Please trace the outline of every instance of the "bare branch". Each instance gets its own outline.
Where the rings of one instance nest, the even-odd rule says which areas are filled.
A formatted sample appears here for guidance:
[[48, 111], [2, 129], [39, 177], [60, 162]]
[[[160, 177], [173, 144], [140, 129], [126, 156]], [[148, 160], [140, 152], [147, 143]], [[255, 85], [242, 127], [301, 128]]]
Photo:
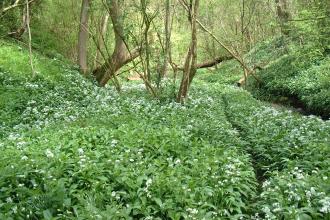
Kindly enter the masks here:
[[[9, 6], [4, 8], [1, 10], [0, 11], [0, 15], [1, 15], [6, 12], [10, 10], [20, 6], [23, 6], [27, 3], [20, 3], [20, 0], [16, 0], [15, 3]], [[30, 4], [36, 0], [31, 0], [26, 4]]]

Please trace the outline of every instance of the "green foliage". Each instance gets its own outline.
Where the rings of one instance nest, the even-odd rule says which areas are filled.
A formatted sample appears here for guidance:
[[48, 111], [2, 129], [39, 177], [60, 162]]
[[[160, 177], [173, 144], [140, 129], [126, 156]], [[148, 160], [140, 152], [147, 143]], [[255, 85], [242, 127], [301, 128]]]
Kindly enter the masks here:
[[305, 59], [312, 59], [315, 57], [324, 55], [329, 54], [330, 44], [329, 38], [330, 30], [329, 32], [330, 20], [329, 14], [330, 10], [330, 5], [328, 1], [324, 0], [315, 0], [317, 1], [312, 1], [307, 4], [308, 7], [304, 4], [299, 5], [299, 13], [291, 25], [294, 31], [291, 34], [292, 39], [293, 39], [303, 47], [296, 54]]
[[[60, 1], [42, 0], [38, 6], [32, 5], [32, 9], [38, 10], [38, 13], [32, 14], [31, 17], [31, 24], [32, 41], [33, 47], [51, 57], [56, 57], [60, 54], [68, 60], [75, 61], [77, 56], [76, 51], [78, 36], [79, 19], [80, 7], [81, 1], [76, 0]], [[93, 45], [93, 41], [91, 40], [89, 45]], [[95, 53], [92, 49], [90, 52]]]
[[208, 70], [202, 71], [204, 70], [199, 70], [196, 77], [197, 78], [206, 82], [212, 83], [231, 84], [235, 84], [242, 76], [242, 70], [241, 70], [239, 65], [236, 60], [233, 60], [222, 63], [214, 70]]
[[[121, 95], [110, 88], [100, 88], [82, 77], [65, 63], [35, 54], [34, 59], [39, 74], [32, 80], [29, 70], [27, 50], [11, 43], [2, 42], [0, 49], [0, 106], [0, 149], [0, 219], [105, 219], [110, 216], [115, 219], [294, 219], [329, 219], [329, 140], [330, 128], [329, 121], [323, 121], [315, 117], [304, 117], [288, 111], [277, 110], [256, 100], [248, 92], [224, 84], [234, 82], [240, 74], [234, 74], [223, 82], [225, 76], [230, 76], [236, 65], [231, 61], [222, 65], [224, 76], [217, 74], [200, 73], [201, 80], [197, 81], [189, 99], [185, 105], [179, 105], [165, 95], [161, 101], [149, 99], [141, 82], [124, 85]], [[327, 66], [322, 64], [311, 73], [323, 71], [326, 77]], [[165, 86], [163, 94], [172, 94], [173, 88]], [[284, 57], [282, 62], [290, 58]]]
[[19, 10], [15, 10], [11, 13], [7, 13], [3, 15], [0, 15], [0, 36], [3, 37], [7, 35], [9, 33], [13, 31], [16, 31], [20, 26], [20, 18], [21, 14]]
[[288, 81], [288, 85], [291, 94], [297, 94], [298, 96], [306, 106], [310, 110], [319, 114], [330, 115], [330, 89], [329, 91], [330, 85], [330, 59], [321, 60], [319, 65], [314, 65], [310, 68], [302, 72], [298, 75], [289, 79]]
[[326, 118], [330, 116], [330, 107], [329, 109], [330, 97], [329, 71], [330, 61], [328, 57], [323, 60], [319, 60], [317, 64], [310, 64], [297, 61], [297, 58], [291, 55], [285, 55], [274, 61], [265, 69], [259, 72], [258, 75], [263, 83], [260, 85], [254, 84], [250, 85], [253, 89], [254, 94], [260, 97], [268, 97], [273, 100], [277, 98], [286, 97], [290, 99], [297, 100], [301, 103], [306, 110], [322, 116]]
[[330, 132], [330, 126], [329, 121], [323, 121], [315, 117], [302, 117], [289, 111], [278, 110], [257, 101], [250, 95], [246, 92], [231, 89], [224, 94], [224, 99], [227, 105], [227, 114], [230, 120], [241, 132], [242, 138], [248, 143], [247, 149], [253, 156], [255, 162], [254, 166], [260, 171], [264, 180], [262, 184], [262, 190], [255, 205], [258, 213], [254, 216], [256, 220], [261, 218], [269, 219], [329, 219], [330, 215], [329, 196], [330, 192], [329, 183], [329, 160], [330, 152], [329, 148]]
[[[249, 79], [248, 89], [257, 97], [264, 99], [291, 105], [296, 105], [303, 108], [306, 112], [316, 114], [326, 118], [330, 118], [330, 109], [329, 105], [330, 99], [329, 69], [330, 61], [328, 56], [323, 56], [319, 54], [310, 54], [302, 57], [301, 54], [305, 53], [305, 49], [298, 46], [292, 41], [282, 37], [261, 43], [248, 54], [245, 59], [252, 65], [257, 64], [265, 68], [256, 72], [262, 83], [256, 82], [251, 76]], [[313, 52], [310, 47], [309, 51]]]
[[[203, 84], [193, 94], [192, 100], [184, 106], [172, 102], [162, 103], [150, 100], [145, 94], [143, 84], [133, 84], [123, 87], [123, 94], [120, 95], [110, 88], [100, 88], [80, 77], [79, 73], [69, 69], [60, 62], [44, 58], [43, 63], [36, 61], [38, 69], [48, 66], [59, 70], [60, 75], [52, 71], [31, 80], [29, 74], [19, 74], [23, 64], [13, 67], [12, 62], [28, 56], [27, 52], [9, 44], [0, 48], [10, 54], [13, 59], [3, 61], [0, 87], [10, 102], [5, 101], [1, 104], [5, 110], [1, 112], [1, 127], [0, 146], [2, 150], [0, 166], [0, 217], [4, 219], [13, 218], [33, 219], [72, 218], [92, 219], [112, 217], [116, 219], [165, 219], [200, 219], [206, 216], [210, 219], [226, 218], [237, 219], [242, 216], [247, 216], [252, 211], [249, 204], [256, 192], [256, 181], [250, 158], [242, 151], [243, 143], [237, 133], [226, 120], [222, 100], [217, 98], [219, 91], [217, 87], [209, 88]], [[22, 92], [17, 95], [18, 89]]]
[[249, 88], [255, 96], [263, 99], [295, 105], [302, 108], [308, 113], [316, 114], [326, 118], [330, 118], [330, 109], [329, 105], [330, 101], [329, 68], [329, 31], [330, 19], [328, 15], [330, 10], [328, 1], [319, 0], [317, 1], [308, 1], [302, 4], [298, 3], [295, 7], [300, 8], [299, 13], [292, 18], [289, 22], [290, 31], [289, 35], [276, 38], [273, 40], [260, 43], [252, 50], [247, 54], [245, 58], [249, 64], [253, 65], [257, 64], [263, 66], [263, 70], [256, 72], [263, 83], [259, 84], [251, 76], [249, 80]]

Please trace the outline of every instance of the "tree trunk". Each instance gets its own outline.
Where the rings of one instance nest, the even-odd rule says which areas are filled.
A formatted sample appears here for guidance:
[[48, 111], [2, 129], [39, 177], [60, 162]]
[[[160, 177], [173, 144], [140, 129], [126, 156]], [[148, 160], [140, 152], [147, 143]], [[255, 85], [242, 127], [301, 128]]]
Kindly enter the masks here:
[[31, 69], [32, 73], [32, 77], [35, 77], [35, 72], [33, 62], [32, 45], [31, 45], [32, 43], [32, 39], [30, 27], [30, 21], [29, 2], [30, 1], [26, 0], [26, 25], [28, 32], [28, 36], [29, 42], [28, 40], [29, 52], [29, 56]]
[[90, 0], [82, 0], [81, 12], [80, 21], [80, 26], [78, 44], [78, 64], [80, 68], [80, 71], [85, 75], [86, 75], [88, 70], [87, 55], [87, 51], [89, 35], [88, 23], [89, 15]]
[[170, 15], [171, 17], [170, 10], [170, 0], [166, 0], [166, 7], [165, 24], [165, 43], [164, 54], [163, 67], [162, 67], [160, 80], [166, 75], [168, 67], [169, 60], [170, 44], [171, 35], [170, 24]]
[[189, 21], [191, 22], [192, 35], [191, 36], [191, 42], [186, 58], [183, 75], [182, 78], [180, 87], [177, 98], [177, 102], [184, 103], [188, 95], [189, 88], [194, 77], [196, 73], [197, 50], [197, 16], [199, 4], [199, 0], [191, 0], [190, 3]]
[[281, 29], [282, 34], [284, 35], [288, 35], [289, 33], [288, 22], [291, 16], [289, 9], [287, 0], [275, 0], [276, 5], [276, 9], [277, 17], [279, 21]]
[[100, 64], [102, 61], [102, 56], [101, 51], [105, 46], [105, 37], [107, 30], [109, 18], [109, 14], [105, 14], [107, 15], [103, 16], [102, 21], [99, 28], [98, 38], [97, 43], [97, 47], [94, 64], [94, 69], [98, 68]]
[[145, 71], [148, 82], [149, 81], [151, 80], [151, 76], [150, 61], [150, 51], [149, 36], [148, 36], [152, 20], [148, 17], [147, 10], [147, 4], [146, 0], [141, 0], [141, 3], [143, 18], [145, 26], [144, 33], [143, 31], [144, 41], [145, 60]]
[[101, 66], [97, 68], [93, 71], [93, 74], [100, 86], [105, 86], [110, 79], [115, 76], [115, 73], [122, 67], [133, 60], [133, 59], [137, 58], [140, 52], [140, 48], [136, 48], [130, 52], [125, 44], [124, 35], [124, 29], [122, 19], [121, 21], [122, 12], [119, 5], [119, 0], [112, 0], [109, 6], [109, 10], [110, 16], [113, 26], [115, 38], [115, 47], [113, 52], [109, 59]]

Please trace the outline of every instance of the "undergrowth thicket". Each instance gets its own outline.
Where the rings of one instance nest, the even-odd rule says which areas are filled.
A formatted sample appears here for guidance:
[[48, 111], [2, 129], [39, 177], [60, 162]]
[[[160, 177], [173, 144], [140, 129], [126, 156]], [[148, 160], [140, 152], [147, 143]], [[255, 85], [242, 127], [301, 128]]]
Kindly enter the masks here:
[[38, 73], [37, 78], [31, 79], [28, 63], [28, 54], [25, 49], [13, 44], [1, 42], [0, 53], [0, 119], [1, 124], [0, 143], [0, 219], [219, 219], [330, 219], [329, 145], [330, 141], [330, 123], [315, 117], [306, 117], [290, 111], [274, 108], [253, 98], [248, 92], [228, 85], [236, 81], [239, 75], [234, 73], [236, 63], [224, 63], [224, 77], [214, 73], [202, 74], [193, 86], [190, 100], [184, 106], [168, 100], [162, 102], [148, 97], [141, 83], [131, 83], [123, 87], [123, 91], [120, 95], [110, 88], [99, 88], [65, 63], [36, 54], [34, 59]]
[[256, 73], [260, 79], [261, 83], [257, 82], [251, 77], [247, 88], [257, 97], [265, 100], [278, 102], [301, 108], [307, 113], [311, 114], [315, 114], [328, 119], [330, 116], [330, 59], [326, 52], [322, 53], [313, 47], [314, 51], [306, 46], [301, 47], [293, 46], [294, 42], [282, 38], [278, 38], [271, 41], [267, 41], [263, 42], [248, 54], [246, 58], [249, 63], [253, 64], [257, 63], [265, 68]]

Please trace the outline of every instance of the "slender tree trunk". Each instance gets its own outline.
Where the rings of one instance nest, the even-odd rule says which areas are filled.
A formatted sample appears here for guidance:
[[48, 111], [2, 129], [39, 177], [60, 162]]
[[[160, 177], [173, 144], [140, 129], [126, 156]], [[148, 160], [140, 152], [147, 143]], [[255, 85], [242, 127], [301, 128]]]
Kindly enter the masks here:
[[243, 47], [245, 51], [246, 47], [245, 49], [244, 38], [244, 29], [245, 13], [245, 0], [242, 0], [241, 16], [241, 23], [240, 21], [241, 25], [240, 29], [241, 35], [241, 39], [242, 49]]
[[171, 19], [170, 4], [170, 0], [166, 0], [166, 6], [165, 25], [165, 42], [164, 55], [163, 66], [161, 72], [161, 77], [162, 79], [165, 75], [166, 77], [168, 67], [169, 59], [170, 46], [171, 42], [170, 43], [171, 37], [171, 32], [170, 28], [171, 24]]
[[149, 33], [151, 22], [151, 21], [147, 13], [147, 4], [146, 0], [141, 0], [140, 3], [141, 3], [143, 18], [145, 26], [144, 33], [143, 31], [144, 41], [145, 60], [145, 70], [148, 82], [149, 81], [151, 80], [150, 57], [150, 50]]
[[82, 0], [81, 12], [80, 21], [80, 26], [78, 44], [78, 64], [80, 68], [80, 71], [85, 75], [86, 75], [88, 71], [87, 52], [89, 35], [88, 24], [89, 14], [90, 0]]
[[102, 21], [100, 25], [100, 29], [98, 34], [97, 47], [94, 64], [94, 69], [98, 68], [100, 64], [102, 61], [101, 51], [105, 46], [105, 35], [106, 35], [109, 18], [109, 14], [107, 14], [103, 16]]
[[[243, 69], [243, 70], [247, 72], [247, 75], [252, 75], [260, 84], [260, 80], [255, 74], [255, 69], [253, 69], [251, 70], [241, 57], [233, 52], [232, 50], [221, 41], [209, 30], [208, 30], [206, 26], [204, 26], [196, 17], [196, 23], [198, 23], [202, 29], [203, 30], [206, 32], [219, 44], [240, 64]], [[182, 4], [184, 7], [185, 5], [186, 10], [189, 11], [188, 7], [183, 3]], [[245, 82], [244, 80], [244, 82], [243, 85]]]
[[179, 91], [177, 97], [177, 102], [184, 103], [188, 95], [189, 88], [194, 77], [196, 73], [197, 50], [197, 17], [199, 5], [199, 0], [191, 0], [190, 3], [189, 21], [191, 22], [192, 35], [191, 36], [191, 42], [186, 58], [183, 74]]
[[30, 63], [32, 73], [32, 77], [35, 77], [35, 71], [33, 63], [33, 58], [31, 42], [32, 42], [32, 39], [30, 27], [30, 16], [29, 9], [30, 11], [29, 6], [29, 0], [26, 0], [26, 24], [28, 32], [28, 37], [29, 41], [28, 43], [29, 47], [29, 51]]

